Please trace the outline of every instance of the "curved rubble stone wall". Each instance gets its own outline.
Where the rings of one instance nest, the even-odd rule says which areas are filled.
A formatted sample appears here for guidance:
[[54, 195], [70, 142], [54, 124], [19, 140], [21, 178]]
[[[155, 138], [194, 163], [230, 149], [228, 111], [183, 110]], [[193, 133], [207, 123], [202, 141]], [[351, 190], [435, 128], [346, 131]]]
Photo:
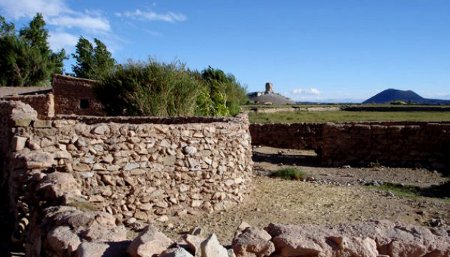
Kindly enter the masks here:
[[20, 136], [25, 145], [16, 147], [24, 158], [28, 169], [49, 168], [56, 166], [58, 170], [71, 173], [81, 186], [81, 196], [96, 208], [114, 215], [121, 221], [133, 218], [146, 221], [157, 215], [173, 214], [190, 209], [203, 209], [207, 211], [220, 210], [241, 201], [247, 188], [251, 172], [251, 150], [247, 124], [240, 119], [228, 122], [192, 123], [171, 125], [163, 124], [145, 124], [107, 123], [108, 119], [103, 123], [89, 125], [76, 120], [34, 121], [29, 130]]
[[[251, 140], [248, 130], [248, 121], [246, 115], [233, 118], [172, 118], [80, 117], [64, 118], [58, 117], [51, 120], [39, 120], [35, 111], [28, 105], [18, 102], [0, 102], [0, 112], [4, 121], [0, 127], [0, 131], [10, 136], [1, 139], [2, 158], [6, 158], [3, 172], [2, 185], [7, 185], [11, 191], [8, 197], [14, 202], [10, 208], [17, 210], [15, 216], [16, 221], [20, 219], [19, 205], [30, 212], [40, 213], [40, 209], [46, 206], [71, 205], [80, 209], [104, 212], [115, 218], [117, 223], [131, 225], [136, 221], [145, 222], [156, 220], [164, 221], [173, 216], [181, 216], [187, 213], [209, 212], [223, 210], [241, 202], [248, 189], [252, 177]], [[31, 223], [39, 223], [42, 217], [37, 214], [31, 218]], [[20, 109], [25, 115], [14, 115]]]
[[450, 123], [404, 122], [373, 122], [369, 123], [330, 123], [312, 124], [308, 123], [286, 124], [253, 124], [249, 126], [252, 138], [252, 144], [256, 146], [266, 146], [297, 149], [314, 149], [318, 155], [318, 161], [323, 165], [339, 166], [344, 165], [366, 165], [372, 163], [377, 163], [390, 166], [423, 166], [435, 169], [445, 169], [450, 167]]

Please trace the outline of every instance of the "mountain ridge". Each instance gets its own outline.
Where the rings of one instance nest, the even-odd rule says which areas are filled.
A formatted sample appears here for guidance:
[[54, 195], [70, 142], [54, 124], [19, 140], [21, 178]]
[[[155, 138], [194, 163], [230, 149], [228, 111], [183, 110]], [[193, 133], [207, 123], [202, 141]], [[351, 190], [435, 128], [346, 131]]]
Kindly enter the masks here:
[[411, 90], [401, 90], [390, 88], [383, 91], [377, 94], [362, 102], [364, 104], [381, 104], [390, 103], [394, 101], [403, 101], [408, 103], [421, 104], [438, 104], [436, 105], [445, 104], [450, 104], [450, 100], [432, 99], [424, 98], [418, 94]]

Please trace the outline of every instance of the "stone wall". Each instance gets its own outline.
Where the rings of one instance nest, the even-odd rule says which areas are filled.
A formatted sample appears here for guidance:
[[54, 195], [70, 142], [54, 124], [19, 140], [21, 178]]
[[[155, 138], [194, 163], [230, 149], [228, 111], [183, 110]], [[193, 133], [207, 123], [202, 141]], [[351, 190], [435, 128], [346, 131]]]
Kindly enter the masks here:
[[367, 165], [371, 163], [377, 163], [389, 166], [423, 166], [435, 169], [444, 169], [450, 167], [450, 123], [402, 122], [381, 122], [379, 123], [349, 123], [337, 124], [333, 123], [311, 124], [306, 123], [290, 124], [251, 124], [250, 129], [252, 140], [252, 144], [258, 146], [267, 146], [283, 148], [304, 149], [314, 149], [318, 155], [319, 162], [323, 165], [339, 166], [344, 165]]
[[35, 110], [37, 111], [39, 118], [53, 117], [55, 113], [54, 106], [54, 95], [52, 94], [39, 94], [35, 95], [26, 95], [6, 96], [1, 98], [1, 100], [6, 101], [20, 101], [29, 105]]
[[[89, 210], [113, 217], [116, 223], [131, 226], [136, 223], [145, 223], [155, 221], [165, 222], [174, 217], [180, 217], [188, 213], [210, 212], [223, 210], [241, 202], [248, 190], [252, 175], [251, 147], [247, 116], [232, 118], [165, 118], [89, 117], [56, 118], [49, 120], [41, 120], [37, 118], [37, 113], [28, 105], [18, 102], [0, 102], [0, 112], [4, 120], [0, 128], [0, 133], [7, 135], [0, 140], [3, 160], [2, 185], [6, 186], [9, 192], [7, 196], [3, 195], [10, 203], [9, 209], [15, 211], [8, 216], [14, 223], [16, 232], [24, 228], [19, 223], [22, 218], [35, 225], [46, 215], [44, 209], [52, 206], [69, 205], [76, 209]], [[41, 244], [37, 241], [29, 240], [29, 249], [39, 250]]]
[[96, 96], [92, 88], [96, 81], [87, 79], [83, 79], [60, 75], [54, 75], [52, 83], [53, 91], [55, 98], [55, 113], [58, 114], [95, 115], [104, 115], [103, 106], [96, 98]]
[[284, 124], [277, 123], [273, 124], [250, 124], [250, 131], [252, 139], [252, 144], [256, 146], [267, 146], [279, 148], [302, 149], [317, 149], [322, 140], [323, 124], [302, 123], [290, 124]]

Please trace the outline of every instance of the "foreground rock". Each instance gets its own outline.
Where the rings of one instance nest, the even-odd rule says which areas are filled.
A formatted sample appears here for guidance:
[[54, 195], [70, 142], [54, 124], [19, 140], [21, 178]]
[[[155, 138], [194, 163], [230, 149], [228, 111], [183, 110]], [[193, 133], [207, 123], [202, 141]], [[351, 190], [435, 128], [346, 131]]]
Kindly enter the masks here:
[[237, 234], [233, 240], [232, 244], [233, 250], [237, 257], [263, 257], [270, 256], [275, 250], [274, 244], [271, 241], [271, 237], [266, 231], [253, 227], [246, 227], [242, 232]]
[[430, 228], [408, 225], [397, 224], [386, 221], [375, 221], [351, 225], [345, 224], [331, 228], [314, 225], [286, 225], [270, 224], [266, 229], [271, 236], [277, 253], [281, 256], [372, 256], [376, 257], [381, 255], [394, 256], [406, 256], [410, 257], [429, 256], [438, 257], [450, 256], [450, 236], [447, 228]]
[[155, 255], [159, 255], [169, 247], [173, 242], [173, 241], [160, 232], [154, 227], [151, 225], [149, 225], [140, 233], [138, 237], [134, 239], [128, 248], [127, 252], [128, 252], [130, 256], [135, 257], [151, 257]]

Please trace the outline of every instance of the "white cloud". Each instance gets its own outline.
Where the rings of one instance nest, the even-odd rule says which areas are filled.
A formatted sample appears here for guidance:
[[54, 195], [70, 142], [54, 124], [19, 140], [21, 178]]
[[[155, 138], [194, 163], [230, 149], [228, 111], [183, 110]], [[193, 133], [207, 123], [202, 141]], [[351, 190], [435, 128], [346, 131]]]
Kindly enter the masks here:
[[57, 26], [70, 28], [75, 27], [85, 30], [90, 31], [98, 31], [105, 32], [110, 31], [111, 27], [109, 22], [106, 18], [100, 17], [94, 17], [82, 14], [75, 16], [62, 16], [50, 18], [48, 20], [48, 24]]
[[64, 32], [60, 32], [50, 31], [49, 35], [49, 41], [50, 47], [54, 50], [58, 50], [63, 49], [61, 48], [67, 49], [71, 48], [75, 46], [78, 40], [78, 37], [69, 33]]
[[0, 0], [0, 7], [4, 12], [7, 16], [16, 19], [31, 17], [35, 16], [37, 12], [41, 13], [45, 16], [55, 16], [60, 14], [64, 12], [70, 12], [70, 10], [65, 4], [63, 0]]
[[292, 90], [292, 94], [297, 95], [302, 95], [315, 96], [319, 96], [321, 93], [318, 89], [314, 88], [302, 89], [304, 88], [297, 88]]
[[150, 21], [161, 21], [173, 23], [178, 22], [182, 22], [186, 20], [187, 18], [184, 14], [171, 12], [165, 13], [158, 13], [151, 11], [141, 11], [140, 9], [136, 9], [134, 12], [126, 11], [122, 13], [116, 13], [116, 16], [121, 17], [134, 18], [138, 19], [142, 19]]
[[0, 7], [5, 13], [7, 17], [11, 17], [15, 19], [35, 17], [36, 13], [42, 13], [47, 23], [56, 27], [59, 29], [66, 28], [78, 28], [87, 31], [96, 33], [97, 32], [107, 32], [111, 30], [111, 28], [108, 20], [99, 13], [87, 10], [83, 12], [73, 10], [66, 5], [65, 0], [0, 0]]

